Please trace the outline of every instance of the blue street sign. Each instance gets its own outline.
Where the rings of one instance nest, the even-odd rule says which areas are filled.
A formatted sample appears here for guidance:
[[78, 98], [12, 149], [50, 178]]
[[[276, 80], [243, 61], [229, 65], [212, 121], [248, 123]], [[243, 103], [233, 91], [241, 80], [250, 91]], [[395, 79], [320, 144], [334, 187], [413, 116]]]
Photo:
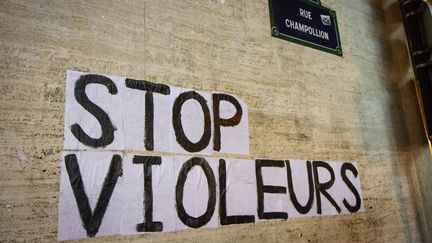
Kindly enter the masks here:
[[269, 0], [270, 15], [271, 21], [271, 30], [272, 36], [300, 44], [317, 49], [341, 56], [342, 56], [342, 49], [339, 34], [337, 20], [335, 11], [320, 5], [318, 0]]

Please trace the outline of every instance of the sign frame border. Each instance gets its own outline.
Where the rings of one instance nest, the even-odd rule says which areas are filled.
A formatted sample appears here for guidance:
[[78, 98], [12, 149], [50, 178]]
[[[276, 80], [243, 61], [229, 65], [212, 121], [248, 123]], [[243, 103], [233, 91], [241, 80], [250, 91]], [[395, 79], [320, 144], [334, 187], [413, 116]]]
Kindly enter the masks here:
[[322, 51], [336, 55], [342, 57], [343, 55], [342, 47], [340, 39], [339, 27], [337, 21], [336, 11], [325, 7], [321, 5], [316, 2], [309, 0], [299, 0], [312, 5], [318, 8], [329, 11], [334, 23], [335, 27], [338, 46], [336, 49], [329, 48], [321, 45], [304, 40], [295, 37], [280, 33], [278, 29], [275, 25], [273, 10], [273, 0], [268, 0], [269, 4], [269, 8], [271, 25], [271, 33], [272, 37], [281, 39], [301, 45]]

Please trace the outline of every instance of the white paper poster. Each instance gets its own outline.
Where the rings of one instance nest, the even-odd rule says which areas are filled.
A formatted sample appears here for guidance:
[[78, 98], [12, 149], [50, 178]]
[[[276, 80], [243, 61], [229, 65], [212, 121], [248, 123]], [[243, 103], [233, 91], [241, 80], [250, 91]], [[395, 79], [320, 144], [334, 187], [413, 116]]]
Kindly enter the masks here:
[[123, 150], [152, 151], [178, 153], [196, 153], [205, 154], [220, 153], [245, 155], [249, 154], [248, 113], [246, 104], [239, 98], [229, 94], [214, 92], [213, 93], [197, 91], [145, 81], [112, 76], [89, 74], [73, 71], [68, 71], [66, 92], [64, 150]]
[[[209, 228], [232, 224], [253, 223], [264, 220], [283, 220], [298, 217], [345, 214], [364, 211], [358, 164], [349, 162], [339, 162], [259, 159], [249, 160], [238, 159], [235, 155], [249, 154], [249, 139], [247, 105], [237, 96], [217, 92], [209, 93], [127, 78], [68, 71], [67, 75], [64, 150], [61, 156], [61, 170], [58, 225], [58, 240], [65, 240], [116, 234], [125, 235], [154, 232], [164, 232], [192, 228]], [[172, 155], [148, 155], [147, 151], [165, 152]]]

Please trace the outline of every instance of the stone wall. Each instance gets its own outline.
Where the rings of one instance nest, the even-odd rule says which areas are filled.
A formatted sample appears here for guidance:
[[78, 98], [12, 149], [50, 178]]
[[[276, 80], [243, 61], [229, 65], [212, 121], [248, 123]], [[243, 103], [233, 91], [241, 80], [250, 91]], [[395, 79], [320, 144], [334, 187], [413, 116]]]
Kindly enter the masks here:
[[322, 4], [337, 11], [344, 57], [336, 56], [271, 37], [268, 0], [227, 0], [222, 5], [215, 0], [93, 1], [38, 1], [0, 0], [0, 160], [0, 241], [55, 241], [57, 237], [57, 212], [59, 189], [59, 164], [63, 141], [65, 74], [67, 69], [129, 77], [206, 91], [219, 91], [234, 94], [242, 98], [249, 106], [250, 158], [327, 160], [334, 161], [358, 161], [366, 212], [342, 216], [295, 219], [223, 227], [207, 230], [188, 230], [176, 232], [100, 238], [84, 240], [90, 242], [105, 241], [220, 242], [352, 241], [407, 242], [429, 241], [428, 222], [432, 222], [431, 207], [424, 203], [432, 201], [432, 190], [426, 186], [432, 170], [429, 148], [424, 135], [398, 7], [395, 1], [322, 0]]

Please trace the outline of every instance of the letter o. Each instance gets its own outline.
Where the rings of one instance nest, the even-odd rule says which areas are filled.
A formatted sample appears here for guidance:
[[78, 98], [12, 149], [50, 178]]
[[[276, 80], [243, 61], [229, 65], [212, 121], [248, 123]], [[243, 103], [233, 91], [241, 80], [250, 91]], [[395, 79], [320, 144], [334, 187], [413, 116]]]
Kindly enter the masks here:
[[[215, 177], [213, 172], [210, 166], [206, 160], [202, 158], [193, 157], [184, 163], [179, 173], [178, 180], [176, 186], [176, 207], [178, 216], [181, 221], [186, 225], [192, 228], [199, 228], [208, 223], [213, 215], [215, 210], [216, 200], [216, 186]], [[189, 171], [195, 166], [200, 166], [204, 173], [207, 180], [209, 196], [206, 212], [202, 215], [196, 218], [188, 214], [185, 209], [183, 203], [183, 199], [184, 187]]]
[[[173, 108], [173, 116], [172, 120], [177, 142], [188, 152], [198, 152], [202, 150], [207, 147], [210, 141], [211, 135], [211, 125], [210, 112], [208, 107], [207, 102], [203, 96], [194, 91], [189, 91], [181, 94], [177, 97], [174, 103]], [[181, 118], [181, 110], [184, 103], [189, 99], [193, 99], [199, 102], [201, 106], [204, 116], [204, 131], [202, 136], [200, 140], [196, 143], [191, 142], [186, 136], [182, 125]]]

